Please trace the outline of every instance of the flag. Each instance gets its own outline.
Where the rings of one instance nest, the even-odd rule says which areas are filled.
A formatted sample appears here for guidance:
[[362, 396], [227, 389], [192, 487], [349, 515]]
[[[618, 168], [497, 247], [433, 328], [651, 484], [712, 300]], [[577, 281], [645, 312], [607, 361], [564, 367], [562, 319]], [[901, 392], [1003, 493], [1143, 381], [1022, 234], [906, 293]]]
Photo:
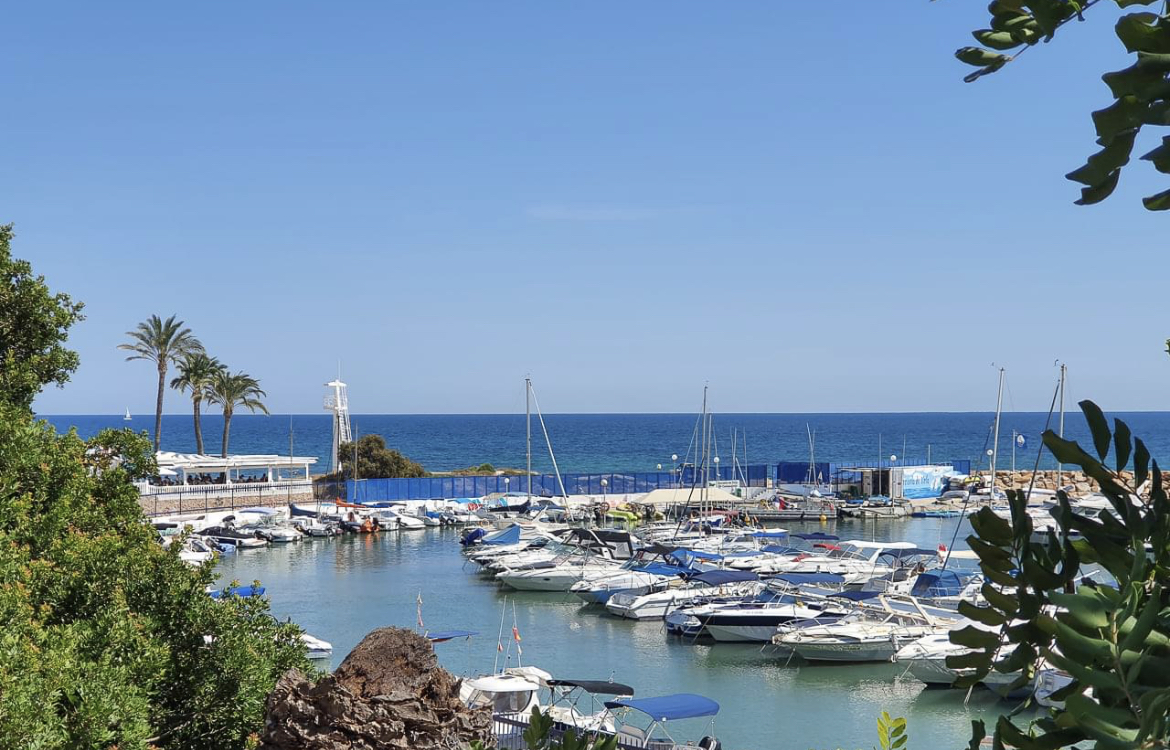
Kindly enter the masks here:
[[424, 624], [422, 616], [422, 607], [423, 601], [420, 590], [417, 597], [417, 624], [420, 629], [424, 628]]

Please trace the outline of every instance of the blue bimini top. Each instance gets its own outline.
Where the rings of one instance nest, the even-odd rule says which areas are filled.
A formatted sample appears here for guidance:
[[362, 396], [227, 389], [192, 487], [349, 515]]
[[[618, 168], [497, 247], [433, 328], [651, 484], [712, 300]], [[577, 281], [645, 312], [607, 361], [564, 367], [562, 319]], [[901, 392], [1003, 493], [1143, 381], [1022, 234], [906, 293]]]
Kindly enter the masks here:
[[608, 709], [627, 708], [637, 710], [650, 716], [657, 721], [661, 721], [710, 716], [717, 714], [719, 710], [719, 704], [708, 698], [694, 694], [683, 693], [665, 696], [635, 699], [631, 698], [608, 701], [604, 704]]

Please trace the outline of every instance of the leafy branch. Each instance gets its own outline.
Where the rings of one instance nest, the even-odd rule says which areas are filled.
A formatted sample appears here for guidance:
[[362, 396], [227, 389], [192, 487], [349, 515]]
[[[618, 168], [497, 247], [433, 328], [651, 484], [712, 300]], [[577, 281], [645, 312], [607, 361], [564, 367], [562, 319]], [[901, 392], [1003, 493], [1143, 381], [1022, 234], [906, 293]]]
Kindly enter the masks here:
[[[1092, 113], [1099, 150], [1088, 158], [1086, 164], [1066, 175], [1067, 179], [1084, 185], [1077, 205], [1091, 205], [1104, 200], [1116, 189], [1122, 168], [1129, 163], [1136, 137], [1144, 126], [1170, 126], [1170, 13], [1165, 2], [1161, 13], [1144, 11], [1124, 14], [1115, 25], [1116, 35], [1127, 51], [1136, 56], [1136, 62], [1128, 68], [1104, 74], [1102, 78], [1115, 98], [1113, 104]], [[1051, 41], [1059, 29], [1072, 20], [1084, 21], [1084, 12], [1101, 0], [993, 0], [989, 6], [990, 28], [971, 32], [981, 46], [963, 47], [955, 52], [957, 59], [979, 69], [964, 77], [964, 81], [971, 82], [999, 70], [1037, 43]], [[1140, 157], [1162, 174], [1170, 174], [1170, 136], [1164, 136], [1161, 145]], [[1170, 210], [1170, 189], [1144, 198], [1143, 203], [1148, 210]], [[1158, 0], [1113, 0], [1120, 8], [1154, 5]]]

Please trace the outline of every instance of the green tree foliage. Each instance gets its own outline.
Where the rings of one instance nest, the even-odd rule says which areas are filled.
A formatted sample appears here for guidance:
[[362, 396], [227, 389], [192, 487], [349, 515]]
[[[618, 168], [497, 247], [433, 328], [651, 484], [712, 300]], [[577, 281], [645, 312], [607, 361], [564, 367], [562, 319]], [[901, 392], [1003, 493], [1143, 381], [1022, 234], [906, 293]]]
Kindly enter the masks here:
[[399, 451], [387, 448], [383, 436], [371, 434], [363, 436], [354, 442], [341, 444], [339, 451], [341, 462], [341, 471], [343, 478], [350, 479], [354, 478], [355, 458], [358, 478], [394, 478], [427, 476], [425, 469], [419, 464], [402, 455]]
[[[57, 309], [4, 306], [0, 311], [0, 330], [13, 330], [15, 314], [35, 331], [58, 330], [48, 347], [10, 347], [5, 360], [7, 382], [21, 386], [0, 391], [0, 747], [46, 750], [242, 748], [261, 725], [265, 697], [281, 674], [290, 667], [309, 668], [297, 626], [275, 622], [263, 598], [213, 600], [204, 593], [215, 577], [210, 565], [195, 570], [159, 544], [155, 530], [144, 521], [132, 479], [157, 471], [149, 438], [126, 431], [106, 431], [85, 442], [73, 432], [61, 435], [29, 413], [28, 387], [67, 380], [76, 356], [60, 348], [66, 323], [76, 318], [77, 305], [57, 296]], [[7, 276], [5, 300], [29, 277], [27, 271]], [[59, 348], [55, 367], [44, 367], [44, 352]]]
[[[1115, 101], [1108, 106], [1091, 114], [1101, 149], [1089, 157], [1085, 165], [1067, 174], [1067, 178], [1084, 186], [1077, 204], [1086, 205], [1098, 203], [1110, 195], [1118, 183], [1122, 168], [1129, 162], [1136, 138], [1144, 126], [1161, 127], [1170, 126], [1170, 14], [1164, 0], [1113, 0], [1122, 9], [1134, 6], [1159, 7], [1159, 12], [1144, 10], [1125, 14], [1116, 22], [1115, 33], [1126, 51], [1134, 55], [1132, 66], [1101, 76]], [[999, 70], [1036, 44], [1051, 41], [1064, 25], [1073, 20], [1084, 21], [1086, 12], [1101, 0], [994, 0], [989, 4], [990, 27], [971, 32], [980, 46], [963, 47], [955, 53], [958, 60], [978, 68], [963, 79], [970, 82]], [[1170, 136], [1163, 136], [1161, 145], [1141, 157], [1163, 174], [1170, 174]], [[1170, 189], [1142, 199], [1148, 210], [1170, 210]]]
[[204, 350], [202, 345], [183, 321], [176, 321], [174, 314], [164, 321], [158, 315], [153, 315], [145, 321], [139, 323], [135, 331], [126, 332], [132, 341], [118, 345], [118, 348], [132, 352], [127, 361], [142, 359], [152, 362], [156, 365], [158, 377], [153, 448], [156, 452], [160, 449], [162, 415], [168, 365], [180, 363], [188, 354]]
[[[1145, 446], [1120, 419], [1110, 425], [1097, 405], [1087, 401], [1080, 403], [1094, 440], [1091, 453], [1047, 430], [1042, 442], [1061, 463], [1076, 465], [1098, 483], [1111, 508], [1094, 518], [1073, 513], [1067, 494], [1058, 491], [1058, 507], [1052, 511], [1058, 531], [1036, 533], [1027, 511], [1024, 492], [1010, 491], [1011, 522], [984, 508], [971, 519], [975, 534], [967, 540], [980, 559], [988, 607], [960, 604], [961, 614], [992, 628], [992, 632], [971, 627], [952, 633], [951, 641], [976, 649], [969, 655], [948, 658], [949, 667], [972, 670], [966, 681], [978, 681], [991, 670], [1009, 674], [1020, 673], [1018, 684], [1025, 683], [1040, 658], [1069, 673], [1074, 681], [1052, 697], [1065, 705], [1023, 727], [1008, 717], [998, 719], [993, 739], [996, 749], [1009, 745], [1027, 750], [1050, 750], [1074, 745], [1106, 749], [1166, 747], [1170, 739], [1170, 521], [1170, 507], [1160, 469]], [[1098, 566], [1112, 581], [1095, 581], [1082, 577], [1083, 566]], [[985, 735], [982, 722], [976, 722], [972, 747]], [[1112, 450], [1112, 466], [1105, 464]]]
[[189, 392], [192, 400], [193, 410], [193, 424], [198, 454], [204, 454], [205, 450], [201, 424], [201, 403], [209, 397], [214, 380], [217, 375], [226, 371], [226, 366], [217, 359], [200, 350], [186, 354], [178, 365], [179, 375], [171, 381], [170, 386], [182, 392]]
[[69, 327], [82, 319], [82, 304], [74, 302], [66, 294], [52, 294], [41, 276], [34, 276], [29, 263], [12, 258], [10, 245], [14, 236], [13, 225], [0, 225], [0, 399], [30, 410], [34, 398], [46, 384], [64, 385], [78, 365], [78, 355], [63, 346]]
[[215, 372], [211, 377], [206, 396], [210, 402], [221, 406], [224, 420], [222, 440], [222, 458], [228, 455], [231, 420], [236, 407], [243, 407], [252, 412], [260, 411], [265, 414], [269, 413], [261, 399], [267, 395], [259, 386], [259, 381], [242, 371], [233, 374], [224, 368]]

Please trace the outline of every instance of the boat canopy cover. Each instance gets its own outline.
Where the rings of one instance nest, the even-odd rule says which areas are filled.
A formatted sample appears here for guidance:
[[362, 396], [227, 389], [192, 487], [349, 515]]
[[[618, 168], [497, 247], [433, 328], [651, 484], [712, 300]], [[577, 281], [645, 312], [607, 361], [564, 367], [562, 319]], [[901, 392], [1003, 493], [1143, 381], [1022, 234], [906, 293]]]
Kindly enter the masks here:
[[547, 681], [551, 687], [560, 687], [579, 688], [589, 693], [595, 694], [621, 696], [634, 696], [634, 689], [629, 686], [611, 681], [591, 680], [555, 679]]
[[486, 535], [481, 539], [481, 543], [485, 545], [509, 545], [519, 543], [521, 534], [521, 528], [519, 524], [512, 524], [506, 528]]
[[922, 548], [912, 547], [910, 548], [901, 548], [885, 550], [881, 554], [881, 556], [888, 556], [898, 558], [905, 557], [924, 556], [937, 557], [937, 550]]
[[828, 596], [846, 599], [853, 601], [863, 601], [880, 596], [882, 592], [874, 591], [861, 591], [852, 590], [831, 594]]
[[758, 575], [752, 571], [730, 570], [714, 570], [701, 573], [692, 577], [691, 580], [698, 581], [708, 585], [716, 586], [731, 583], [758, 580]]
[[911, 596], [925, 597], [956, 596], [961, 593], [965, 585], [965, 579], [954, 571], [943, 570], [919, 574], [911, 591]]
[[473, 636], [478, 635], [478, 631], [471, 631], [454, 630], [450, 631], [431, 632], [426, 634], [427, 639], [434, 643], [445, 642], [457, 638], [467, 638]]
[[264, 587], [242, 586], [232, 587], [210, 592], [210, 596], [214, 599], [218, 599], [227, 596], [238, 596], [242, 597], [261, 596], [265, 593]]
[[799, 585], [804, 584], [839, 584], [844, 582], [844, 577], [836, 574], [815, 572], [805, 573], [798, 573], [788, 573], [777, 576], [776, 580]]
[[812, 532], [814, 533], [800, 534], [793, 534], [792, 536], [808, 541], [817, 540], [824, 541], [839, 540], [839, 536], [827, 534], [822, 532]]
[[657, 721], [661, 721], [710, 716], [717, 714], [719, 710], [719, 704], [708, 698], [694, 694], [681, 693], [672, 695], [637, 699], [632, 698], [607, 701], [604, 706], [611, 709], [626, 708], [637, 710], [650, 716]]
[[788, 537], [789, 533], [785, 530], [776, 530], [772, 531], [757, 532], [752, 535], [758, 539], [783, 539]]
[[676, 565], [660, 562], [649, 562], [637, 566], [634, 570], [655, 575], [668, 576], [684, 575], [689, 572], [689, 568], [684, 565]]
[[668, 556], [679, 548], [677, 547], [664, 545], [660, 543], [655, 542], [639, 550], [639, 554], [643, 556]]

